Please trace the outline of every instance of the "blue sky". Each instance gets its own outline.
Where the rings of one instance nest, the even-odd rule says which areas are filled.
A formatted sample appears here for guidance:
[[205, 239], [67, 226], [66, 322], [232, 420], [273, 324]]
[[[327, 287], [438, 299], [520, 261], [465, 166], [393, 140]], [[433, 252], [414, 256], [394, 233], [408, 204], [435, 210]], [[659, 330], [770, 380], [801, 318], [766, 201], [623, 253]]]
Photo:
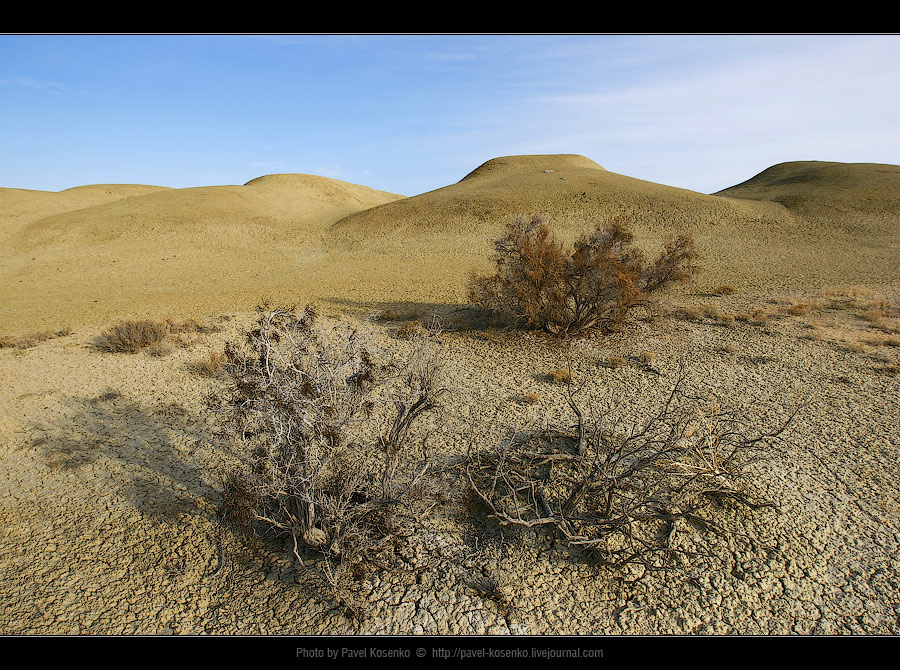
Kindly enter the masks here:
[[53, 191], [92, 183], [140, 183], [176, 187], [239, 184], [266, 174], [291, 172], [322, 175], [410, 196], [453, 183], [489, 158], [515, 154], [577, 153], [621, 174], [707, 193], [739, 183], [771, 165], [784, 161], [815, 160], [900, 164], [900, 36], [884, 35], [392, 35], [94, 35], [0, 35], [0, 186]]

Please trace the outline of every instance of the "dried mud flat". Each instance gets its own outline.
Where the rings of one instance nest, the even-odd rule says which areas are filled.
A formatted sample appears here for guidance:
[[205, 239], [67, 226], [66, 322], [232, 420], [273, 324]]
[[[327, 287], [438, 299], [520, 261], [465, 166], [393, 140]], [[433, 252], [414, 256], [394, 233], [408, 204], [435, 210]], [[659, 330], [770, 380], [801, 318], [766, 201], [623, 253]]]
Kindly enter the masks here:
[[[558, 546], [535, 543], [511, 533], [501, 534], [467, 518], [464, 505], [453, 506], [433, 520], [408, 557], [409, 571], [371, 575], [356, 586], [368, 609], [360, 619], [350, 617], [294, 564], [286, 544], [248, 542], [226, 534], [220, 544], [216, 521], [227, 454], [215, 440], [202, 400], [217, 381], [198, 376], [191, 365], [238, 335], [253, 315], [239, 314], [218, 321], [222, 329], [164, 357], [101, 353], [90, 345], [101, 329], [84, 329], [25, 349], [0, 349], [0, 403], [5, 409], [0, 424], [0, 632], [7, 634], [790, 634], [899, 634], [900, 626], [900, 375], [887, 373], [897, 349], [873, 344], [841, 344], [797, 315], [760, 322], [679, 318], [673, 312], [650, 323], [636, 320], [624, 334], [578, 341], [570, 351], [578, 377], [589, 380], [583, 392], [599, 408], [612, 401], [627, 421], [653, 412], [670, 389], [682, 360], [692, 389], [740, 412], [759, 429], [778, 426], [800, 405], [783, 442], [756, 466], [754, 483], [779, 509], [722, 516], [740, 533], [714, 538], [717, 558], [687, 561], [683, 570], [639, 579], [593, 568]], [[444, 330], [442, 334], [450, 393], [431, 420], [433, 456], [447, 458], [496, 443], [505, 429], [536, 422], [568, 422], [564, 388], [549, 381], [547, 372], [566, 366], [565, 349], [535, 334]], [[374, 324], [375, 337], [388, 349], [405, 346], [394, 334], [398, 321]], [[715, 299], [726, 310], [745, 311], [762, 300], [738, 297]], [[609, 356], [622, 356], [628, 364], [613, 369], [602, 364]], [[636, 361], [644, 350], [656, 354], [650, 369]], [[675, 540], [688, 548], [694, 536], [685, 529]], [[522, 401], [529, 392], [541, 397], [534, 404]], [[856, 324], [865, 343], [866, 325]]]

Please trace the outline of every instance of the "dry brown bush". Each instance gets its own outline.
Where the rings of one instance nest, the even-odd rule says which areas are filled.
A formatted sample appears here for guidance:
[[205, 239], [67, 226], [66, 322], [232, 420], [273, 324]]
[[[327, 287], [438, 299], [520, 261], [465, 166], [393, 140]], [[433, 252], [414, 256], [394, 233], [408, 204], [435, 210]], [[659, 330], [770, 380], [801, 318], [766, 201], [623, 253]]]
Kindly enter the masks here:
[[319, 329], [314, 310], [262, 309], [255, 327], [246, 335], [246, 345], [226, 344], [224, 367], [227, 379], [224, 390], [210, 397], [209, 406], [221, 418], [225, 437], [236, 445], [242, 464], [227, 477], [222, 517], [253, 533], [261, 528], [289, 537], [297, 562], [306, 567], [302, 552], [309, 549], [319, 556], [317, 575], [324, 578], [338, 600], [346, 603], [345, 589], [352, 576], [378, 565], [389, 565], [414, 524], [433, 506], [427, 495], [428, 458], [411, 459], [412, 428], [421, 416], [437, 407], [442, 390], [440, 383], [441, 356], [431, 337], [411, 341], [408, 358], [391, 368], [378, 361], [361, 333], [349, 328]]
[[520, 216], [508, 225], [506, 234], [494, 243], [496, 273], [488, 276], [472, 276], [468, 284], [470, 301], [501, 320], [530, 328], [540, 328], [554, 334], [571, 335], [595, 328], [608, 330], [620, 324], [631, 310], [648, 304], [650, 294], [675, 282], [682, 281], [697, 272], [697, 252], [692, 238], [684, 234], [671, 241], [653, 263], [647, 263], [640, 251], [633, 246], [633, 237], [622, 217], [605, 226], [599, 226], [589, 235], [582, 235], [569, 250], [553, 237], [544, 217], [535, 216], [530, 220]]

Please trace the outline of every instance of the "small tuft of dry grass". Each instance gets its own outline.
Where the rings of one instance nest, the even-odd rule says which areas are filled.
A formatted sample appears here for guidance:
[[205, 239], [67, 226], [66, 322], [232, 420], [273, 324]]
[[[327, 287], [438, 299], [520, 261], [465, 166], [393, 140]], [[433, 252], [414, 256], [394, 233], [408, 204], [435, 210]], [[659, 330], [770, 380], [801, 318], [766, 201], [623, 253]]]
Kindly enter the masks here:
[[35, 346], [45, 341], [56, 338], [67, 336], [73, 333], [72, 328], [68, 326], [60, 329], [36, 332], [20, 337], [0, 336], [0, 348], [8, 348], [27, 349]]
[[723, 353], [732, 354], [736, 354], [741, 350], [734, 344], [729, 342], [722, 346], [720, 349]]
[[224, 364], [228, 358], [224, 352], [214, 351], [206, 358], [194, 363], [194, 369], [196, 373], [204, 377], [213, 378], [218, 376], [222, 373]]
[[725, 284], [716, 287], [712, 292], [713, 295], [718, 296], [722, 296], [731, 295], [737, 292], [739, 290], [736, 286], [729, 284]]
[[694, 306], [685, 306], [679, 315], [685, 320], [692, 321], [700, 321], [703, 317], [703, 311], [700, 307]]
[[534, 392], [530, 392], [524, 394], [521, 398], [521, 403], [533, 405], [540, 403], [542, 399], [540, 394]]
[[557, 384], [568, 384], [574, 381], [574, 372], [569, 368], [561, 368], [559, 369], [553, 370], [547, 373], [549, 380]]
[[603, 366], [611, 369], [615, 369], [624, 367], [627, 365], [627, 361], [624, 357], [620, 356], [612, 356], [605, 359], [602, 363]]
[[882, 370], [885, 374], [888, 374], [892, 376], [900, 375], [900, 364], [890, 364], [885, 366]]
[[647, 364], [651, 364], [656, 360], [657, 356], [656, 352], [650, 351], [644, 351], [639, 354], [638, 359], [641, 363]]
[[401, 326], [396, 332], [396, 336], [401, 339], [406, 339], [406, 340], [427, 335], [427, 329], [418, 321], [408, 321]]

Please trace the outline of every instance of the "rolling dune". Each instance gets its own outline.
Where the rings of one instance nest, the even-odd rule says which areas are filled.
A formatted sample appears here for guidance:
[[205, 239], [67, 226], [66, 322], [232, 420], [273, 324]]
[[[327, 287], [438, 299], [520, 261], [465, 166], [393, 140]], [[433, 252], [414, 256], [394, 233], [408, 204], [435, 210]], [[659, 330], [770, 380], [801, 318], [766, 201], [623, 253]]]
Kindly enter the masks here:
[[900, 167], [809, 162], [778, 165], [740, 185], [711, 196], [612, 173], [586, 157], [575, 155], [504, 156], [484, 163], [455, 184], [409, 198], [335, 180], [308, 175], [269, 175], [241, 185], [175, 189], [138, 186], [81, 187], [58, 193], [0, 191], [6, 212], [4, 250], [0, 263], [0, 320], [6, 332], [104, 322], [119, 316], [178, 317], [250, 308], [264, 296], [277, 301], [328, 300], [366, 305], [400, 302], [454, 304], [463, 300], [468, 273], [488, 269], [492, 241], [514, 216], [546, 212], [562, 237], [570, 239], [620, 214], [630, 221], [640, 244], [652, 255], [669, 236], [682, 231], [693, 233], [703, 254], [704, 271], [691, 291], [729, 283], [756, 292], [849, 283], [891, 283], [900, 280], [894, 206], [900, 199]]
[[281, 298], [303, 293], [310, 280], [309, 268], [323, 253], [323, 237], [331, 223], [355, 211], [401, 197], [348, 183], [311, 175], [272, 175], [256, 179], [245, 185], [159, 190], [144, 193], [136, 186], [134, 196], [32, 219], [6, 241], [0, 271], [4, 287], [0, 300], [0, 319], [6, 331], [102, 322], [121, 315], [153, 315], [203, 313], [230, 309], [235, 306], [251, 307], [265, 293]]

